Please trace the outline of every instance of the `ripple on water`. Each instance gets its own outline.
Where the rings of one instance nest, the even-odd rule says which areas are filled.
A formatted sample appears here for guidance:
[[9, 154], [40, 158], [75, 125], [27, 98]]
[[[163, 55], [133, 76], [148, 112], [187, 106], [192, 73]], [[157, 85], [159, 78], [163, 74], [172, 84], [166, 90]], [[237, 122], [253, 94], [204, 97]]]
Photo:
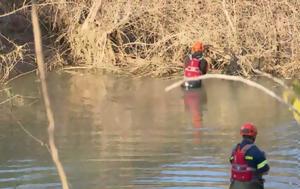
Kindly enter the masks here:
[[45, 166], [39, 166], [41, 165], [36, 166], [36, 160], [30, 160], [12, 160], [8, 161], [6, 167], [1, 166], [0, 171], [0, 188], [10, 186], [14, 188], [26, 188], [30, 189], [41, 188], [58, 188], [59, 185], [60, 187], [60, 182], [49, 183], [49, 180], [57, 180], [57, 175], [55, 167]]
[[214, 158], [210, 157], [195, 157], [190, 161], [186, 162], [182, 162], [162, 165], [158, 171], [158, 176], [148, 177], [142, 177], [136, 180], [135, 179], [135, 183], [140, 184], [153, 184], [158, 185], [162, 188], [166, 189], [167, 188], [208, 188], [213, 189], [222, 188], [228, 184], [228, 175], [226, 167], [221, 163], [214, 163], [208, 162]]

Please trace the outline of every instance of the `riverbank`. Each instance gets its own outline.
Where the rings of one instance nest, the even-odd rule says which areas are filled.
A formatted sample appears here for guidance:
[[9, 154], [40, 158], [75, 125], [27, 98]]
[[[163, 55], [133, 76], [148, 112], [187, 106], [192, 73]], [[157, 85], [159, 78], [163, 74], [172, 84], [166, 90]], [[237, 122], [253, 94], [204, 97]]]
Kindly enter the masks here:
[[[284, 2], [244, 1], [234, 2], [220, 1], [199, 2], [195, 0], [191, 0], [188, 4], [180, 1], [165, 2], [158, 0], [148, 1], [141, 3], [137, 0], [126, 3], [127, 1], [110, 2], [105, 0], [101, 1], [57, 0], [44, 0], [39, 2], [39, 11], [43, 33], [44, 51], [49, 69], [66, 66], [81, 66], [90, 68], [103, 69], [141, 76], [163, 77], [173, 75], [179, 75], [182, 71], [182, 62], [192, 43], [196, 40], [200, 40], [204, 42], [207, 48], [205, 53], [215, 72], [236, 75], [248, 76], [253, 74], [252, 69], [258, 69], [276, 76], [286, 78], [299, 77], [300, 69], [300, 36], [298, 35], [300, 24], [297, 20], [299, 16], [300, 4], [296, 2]], [[32, 32], [30, 14], [30, 1], [17, 1], [13, 2], [1, 2], [0, 15], [0, 60], [2, 67], [2, 82], [18, 74], [35, 69]]]

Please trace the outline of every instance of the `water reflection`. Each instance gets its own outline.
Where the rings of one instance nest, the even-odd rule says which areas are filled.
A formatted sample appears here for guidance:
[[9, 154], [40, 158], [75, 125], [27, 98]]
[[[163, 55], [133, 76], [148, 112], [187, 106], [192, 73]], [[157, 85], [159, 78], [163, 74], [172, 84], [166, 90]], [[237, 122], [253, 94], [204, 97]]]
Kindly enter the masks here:
[[[213, 189], [227, 188], [229, 181], [229, 166], [228, 157], [233, 145], [240, 140], [238, 131], [240, 124], [246, 121], [253, 121], [259, 128], [257, 143], [268, 153], [271, 167], [271, 171], [266, 183], [266, 189], [294, 189], [299, 188], [299, 129], [287, 109], [259, 91], [234, 82], [214, 80], [208, 80], [203, 83], [203, 89], [185, 92], [180, 89], [176, 89], [168, 93], [164, 93], [164, 88], [174, 81], [158, 79], [132, 79], [99, 74], [53, 74], [49, 76], [50, 93], [55, 113], [57, 126], [56, 139], [62, 161], [66, 169], [72, 188], [106, 189], [127, 188], [206, 188]], [[28, 137], [7, 114], [7, 110], [12, 107], [1, 107], [0, 148], [0, 188], [60, 188], [59, 180], [47, 150]], [[46, 140], [46, 120], [41, 99], [37, 103], [31, 104], [27, 103], [23, 106], [13, 108], [14, 112], [28, 130], [41, 139]], [[11, 86], [14, 93], [39, 97], [38, 83], [35, 82], [34, 75], [27, 78], [15, 81]]]
[[187, 90], [183, 90], [184, 96], [183, 94], [184, 103], [186, 110], [190, 115], [189, 118], [192, 122], [194, 133], [194, 141], [197, 145], [198, 144], [200, 143], [202, 124], [202, 112], [204, 111], [203, 108], [206, 104], [207, 100], [206, 90], [204, 86], [200, 89], [195, 89]]

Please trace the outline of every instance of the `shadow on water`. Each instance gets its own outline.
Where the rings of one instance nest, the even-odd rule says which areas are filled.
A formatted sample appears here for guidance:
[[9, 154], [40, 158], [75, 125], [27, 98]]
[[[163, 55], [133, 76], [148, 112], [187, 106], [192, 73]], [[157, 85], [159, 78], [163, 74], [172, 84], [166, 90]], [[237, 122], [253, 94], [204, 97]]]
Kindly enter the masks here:
[[[271, 167], [270, 175], [266, 177], [266, 189], [294, 189], [299, 188], [299, 129], [290, 112], [276, 101], [257, 90], [238, 83], [219, 80], [205, 80], [200, 90], [184, 91], [179, 88], [167, 93], [163, 92], [165, 87], [173, 82], [169, 80], [153, 79], [131, 79], [123, 77], [116, 77], [100, 74], [64, 74], [50, 73], [49, 78], [49, 84], [57, 126], [56, 135], [56, 140], [60, 155], [72, 187], [76, 189], [87, 188], [91, 189], [142, 188], [188, 189], [192, 188], [213, 189], [228, 188], [229, 180], [229, 169], [228, 156], [234, 144], [240, 141], [238, 130], [241, 124], [246, 121], [253, 121], [259, 128], [257, 143], [266, 151]], [[46, 149], [38, 144], [25, 134], [10, 117], [8, 111], [12, 106], [5, 105], [0, 108], [1, 113], [0, 142], [0, 188], [60, 188], [59, 180], [49, 154]], [[38, 97], [37, 101], [26, 100], [21, 104], [16, 104], [12, 109], [14, 113], [31, 133], [43, 140], [47, 141], [46, 130], [47, 124], [37, 83], [33, 75], [11, 83], [13, 93], [18, 94]], [[271, 83], [260, 81], [265, 85], [273, 87]]]

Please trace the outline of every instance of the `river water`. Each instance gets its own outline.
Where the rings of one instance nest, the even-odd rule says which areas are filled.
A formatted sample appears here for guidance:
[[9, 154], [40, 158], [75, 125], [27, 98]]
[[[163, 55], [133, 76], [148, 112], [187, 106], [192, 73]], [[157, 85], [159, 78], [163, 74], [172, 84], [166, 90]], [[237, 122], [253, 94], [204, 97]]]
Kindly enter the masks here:
[[[219, 189], [228, 188], [230, 168], [228, 158], [234, 144], [240, 141], [239, 130], [240, 125], [246, 121], [254, 122], [258, 128], [257, 145], [266, 152], [271, 168], [270, 173], [266, 178], [266, 189], [300, 189], [299, 172], [300, 152], [299, 148], [300, 128], [296, 123], [287, 108], [256, 89], [248, 87], [240, 83], [221, 80], [205, 80], [201, 89], [187, 92], [178, 88], [166, 93], [163, 89], [177, 80], [163, 79], [133, 79], [96, 73], [75, 74], [65, 73], [50, 73], [49, 78], [49, 88], [56, 121], [56, 143], [58, 147], [60, 158], [64, 166], [71, 188], [76, 189], [119, 189], [123, 188], [148, 189], [158, 188], [163, 189]], [[61, 187], [56, 171], [46, 147], [42, 146], [27, 133], [24, 129], [42, 141], [47, 142], [47, 123], [39, 90], [39, 83], [34, 75], [28, 75], [11, 83], [9, 91], [1, 91], [1, 97], [4, 101], [6, 94], [14, 95], [18, 94], [25, 97], [15, 99], [0, 106], [0, 117], [1, 121], [0, 134], [0, 188], [13, 189], [49, 189]], [[261, 81], [266, 86], [278, 91], [276, 86], [269, 81]], [[23, 125], [23, 129], [17, 124], [16, 119]]]

